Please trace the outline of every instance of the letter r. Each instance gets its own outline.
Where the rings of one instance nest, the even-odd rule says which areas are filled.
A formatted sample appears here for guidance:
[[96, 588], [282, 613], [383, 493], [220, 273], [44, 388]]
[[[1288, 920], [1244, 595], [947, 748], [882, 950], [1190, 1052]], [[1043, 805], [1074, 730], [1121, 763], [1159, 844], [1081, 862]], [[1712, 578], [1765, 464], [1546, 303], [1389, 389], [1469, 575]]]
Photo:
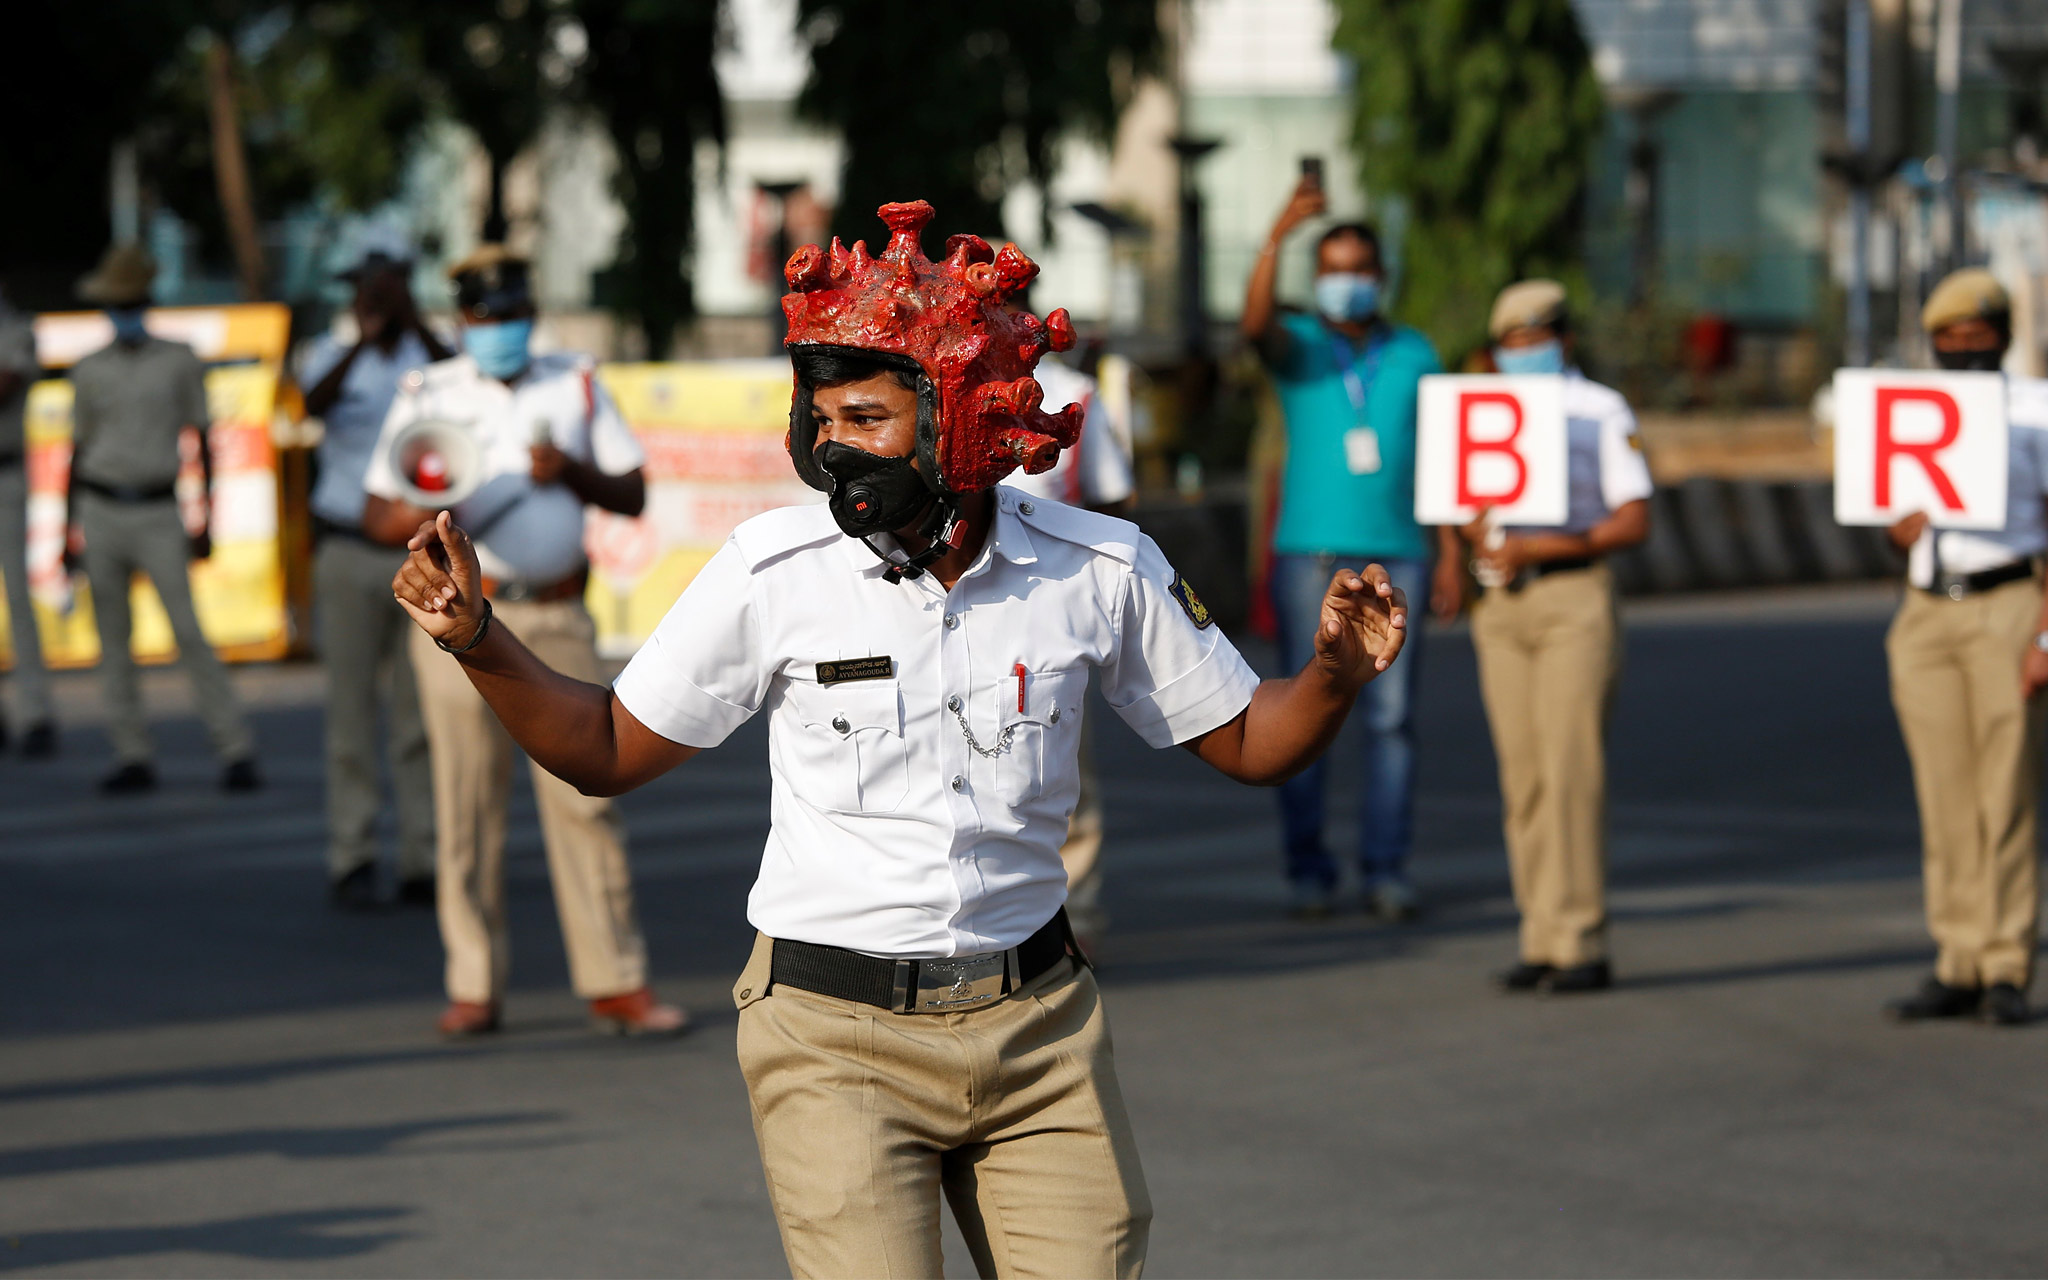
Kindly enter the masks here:
[[[1925, 472], [1940, 502], [1950, 511], [1962, 511], [1965, 505], [1949, 477], [1934, 458], [1937, 453], [1956, 442], [1962, 427], [1960, 408], [1952, 395], [1934, 388], [1880, 387], [1876, 389], [1875, 415], [1876, 419], [1874, 503], [1881, 509], [1891, 506], [1893, 462], [1901, 455], [1914, 459]], [[1896, 440], [1892, 429], [1897, 404], [1912, 401], [1932, 404], [1942, 417], [1942, 430], [1934, 441], [1923, 443], [1907, 443]]]

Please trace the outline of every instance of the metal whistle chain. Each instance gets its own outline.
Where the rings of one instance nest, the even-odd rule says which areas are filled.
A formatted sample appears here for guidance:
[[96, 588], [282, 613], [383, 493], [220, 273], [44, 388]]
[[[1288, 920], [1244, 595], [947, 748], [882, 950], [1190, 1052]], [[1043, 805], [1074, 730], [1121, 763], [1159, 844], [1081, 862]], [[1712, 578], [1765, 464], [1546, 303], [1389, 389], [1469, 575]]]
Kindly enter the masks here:
[[962, 710], [956, 708], [953, 712], [971, 749], [984, 758], [994, 759], [1005, 753], [1010, 748], [1017, 726], [1015, 722], [1003, 729], [993, 746], [983, 746], [977, 739]]

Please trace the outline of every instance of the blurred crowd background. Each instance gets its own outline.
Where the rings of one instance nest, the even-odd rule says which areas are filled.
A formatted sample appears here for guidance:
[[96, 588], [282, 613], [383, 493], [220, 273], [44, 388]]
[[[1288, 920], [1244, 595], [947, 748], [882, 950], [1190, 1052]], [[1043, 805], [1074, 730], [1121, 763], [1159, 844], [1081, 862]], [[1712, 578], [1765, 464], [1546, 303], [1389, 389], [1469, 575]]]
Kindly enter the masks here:
[[[19, 45], [64, 73], [60, 99], [38, 75], [0, 85], [16, 126], [0, 160], [0, 269], [19, 307], [74, 307], [73, 283], [110, 241], [140, 239], [160, 262], [159, 305], [283, 300], [300, 336], [320, 330], [347, 295], [334, 276], [369, 223], [397, 226], [421, 245], [417, 293], [429, 308], [445, 303], [441, 271], [480, 241], [502, 237], [531, 256], [552, 341], [614, 359], [757, 355], [772, 352], [785, 249], [830, 233], [871, 237], [882, 200], [923, 196], [939, 208], [938, 232], [1012, 237], [1045, 267], [1039, 293], [1153, 378], [1137, 428], [1142, 482], [1192, 491], [1244, 473], [1260, 417], [1256, 372], [1228, 340], [1253, 258], [1303, 156], [1325, 157], [1333, 217], [1372, 216], [1386, 234], [1398, 316], [1424, 330], [1452, 368], [1483, 343], [1485, 310], [1499, 286], [1531, 274], [1564, 277], [1578, 296], [1588, 366], [1644, 412], [1650, 443], [1689, 423], [1783, 435], [1777, 450], [1795, 454], [1810, 399], [1838, 364], [1919, 356], [1915, 313], [1932, 277], [1966, 260], [1988, 261], [2015, 295], [2016, 372], [2042, 372], [2048, 5], [2039, 0], [1521, 0], [1484, 4], [1353, 0], [1112, 0], [925, 6], [890, 0], [103, 0], [32, 7], [15, 18]], [[1308, 260], [1287, 261], [1282, 293], [1305, 294]]]

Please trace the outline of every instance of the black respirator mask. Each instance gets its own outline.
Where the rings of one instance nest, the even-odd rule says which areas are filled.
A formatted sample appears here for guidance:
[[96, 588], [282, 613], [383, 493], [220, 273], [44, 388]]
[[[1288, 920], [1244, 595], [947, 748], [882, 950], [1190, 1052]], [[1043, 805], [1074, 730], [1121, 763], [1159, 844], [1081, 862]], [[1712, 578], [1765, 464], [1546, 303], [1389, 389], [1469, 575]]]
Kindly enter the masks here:
[[[883, 457], [833, 440], [817, 447], [813, 455], [816, 467], [832, 480], [827, 507], [844, 534], [864, 540], [889, 567], [886, 574], [892, 582], [917, 577], [956, 543], [960, 527], [955, 504], [945, 495], [934, 493], [916, 468], [914, 456]], [[917, 556], [884, 553], [872, 540], [875, 535], [902, 529], [930, 507], [917, 532], [931, 544]]]
[[1935, 358], [1941, 368], [1948, 371], [1997, 372], [2001, 370], [2004, 353], [2003, 349], [1987, 349], [1985, 350], [1935, 351]]

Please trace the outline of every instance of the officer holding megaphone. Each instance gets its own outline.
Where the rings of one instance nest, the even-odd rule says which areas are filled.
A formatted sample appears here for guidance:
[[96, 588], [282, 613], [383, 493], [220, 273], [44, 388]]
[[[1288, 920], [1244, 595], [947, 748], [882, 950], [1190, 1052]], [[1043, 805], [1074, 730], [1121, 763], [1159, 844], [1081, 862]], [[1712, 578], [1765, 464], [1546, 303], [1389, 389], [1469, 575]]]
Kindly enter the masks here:
[[[450, 270], [462, 332], [462, 353], [406, 375], [389, 414], [367, 477], [363, 526], [377, 540], [400, 547], [438, 510], [446, 509], [472, 534], [491, 607], [550, 665], [579, 679], [601, 681], [593, 624], [582, 603], [588, 578], [583, 536], [586, 505], [634, 516], [644, 507], [643, 452], [584, 355], [532, 353], [535, 307], [526, 262], [498, 244], [485, 244]], [[433, 761], [437, 831], [438, 913], [447, 959], [448, 1008], [439, 1022], [444, 1035], [468, 1036], [497, 1030], [509, 968], [503, 865], [513, 744], [453, 658], [416, 630], [411, 652]], [[626, 1034], [669, 1034], [683, 1029], [683, 1011], [656, 1003], [646, 983], [647, 960], [633, 905], [622, 825], [612, 806], [536, 769], [533, 780], [573, 984], [601, 1029]]]

